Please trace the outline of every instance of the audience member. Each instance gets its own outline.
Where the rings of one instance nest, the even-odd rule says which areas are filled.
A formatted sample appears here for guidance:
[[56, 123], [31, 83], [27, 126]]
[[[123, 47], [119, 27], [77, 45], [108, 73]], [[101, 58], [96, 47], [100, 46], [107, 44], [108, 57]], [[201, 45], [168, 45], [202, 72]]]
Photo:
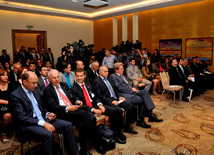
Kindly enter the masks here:
[[39, 54], [36, 53], [36, 49], [35, 48], [31, 48], [31, 53], [29, 55], [30, 60], [36, 63], [39, 58], [40, 58]]
[[60, 81], [63, 82], [67, 83], [67, 84], [69, 87], [70, 88], [74, 85], [75, 79], [75, 74], [72, 70], [71, 72], [71, 65], [64, 61], [63, 63], [62, 61], [61, 69], [62, 67], [62, 72], [60, 72]]
[[140, 63], [140, 69], [141, 69], [145, 62], [148, 57], [146, 53], [145, 49], [142, 49], [140, 52], [139, 48], [137, 51], [139, 54], [141, 58]]
[[150, 59], [147, 59], [145, 62], [145, 63], [142, 68], [142, 73], [143, 77], [150, 81], [154, 83], [153, 89], [153, 93], [154, 95], [158, 95], [158, 93], [156, 92], [157, 88], [159, 92], [161, 92], [161, 88], [160, 84], [161, 80], [160, 81], [160, 76], [156, 75], [156, 73], [151, 73], [151, 63]]
[[189, 91], [189, 87], [190, 89], [189, 83], [187, 79], [183, 74], [179, 66], [178, 67], [178, 63], [176, 59], [173, 59], [171, 63], [172, 66], [171, 67], [169, 71], [170, 83], [170, 85], [180, 85], [184, 87], [184, 91], [183, 93], [182, 100], [186, 102], [188, 102], [190, 101], [186, 98], [189, 97], [190, 92]]
[[98, 72], [99, 66], [99, 62], [97, 61], [93, 61], [91, 64], [91, 68], [89, 68], [87, 72], [88, 74], [89, 82], [92, 83], [93, 83], [93, 80], [97, 78], [99, 76]]
[[9, 64], [11, 68], [12, 71], [13, 69], [14, 61], [11, 59], [9, 62]]
[[44, 99], [49, 110], [55, 112], [59, 118], [72, 122], [79, 129], [80, 149], [81, 147], [80, 154], [81, 155], [86, 155], [90, 154], [87, 149], [87, 137], [90, 136], [90, 137], [93, 142], [98, 153], [103, 154], [106, 152], [104, 150], [100, 143], [101, 136], [97, 133], [96, 123], [96, 119], [92, 113], [87, 111], [82, 108], [83, 104], [82, 101], [75, 100], [74, 96], [72, 95], [68, 86], [66, 83], [60, 82], [60, 78], [59, 73], [57, 70], [54, 69], [50, 71], [49, 80], [51, 84], [50, 83], [48, 87], [46, 87], [43, 93]]
[[109, 75], [113, 73], [113, 67], [115, 59], [115, 56], [111, 54], [111, 53], [110, 49], [106, 49], [105, 51], [105, 55], [106, 55], [103, 59], [102, 64], [103, 66], [107, 66], [109, 69]]
[[152, 53], [151, 59], [152, 63], [156, 63], [160, 61], [161, 61], [161, 57], [160, 53], [158, 49], [155, 49], [153, 55]]
[[15, 88], [18, 88], [22, 83], [22, 75], [28, 71], [28, 68], [24, 66], [20, 66], [22, 67], [19, 67], [18, 72], [18, 76], [17, 74], [18, 80], [19, 81], [15, 84]]
[[137, 120], [137, 126], [140, 126], [146, 128], [150, 128], [151, 126], [146, 124], [144, 120], [145, 117], [149, 117], [149, 121], [152, 122], [162, 122], [163, 120], [157, 118], [152, 112], [152, 111], [155, 107], [154, 103], [152, 101], [149, 93], [148, 90], [140, 90], [140, 91], [130, 85], [130, 84], [127, 77], [123, 75], [124, 72], [123, 63], [118, 62], [114, 64], [114, 66], [115, 74], [110, 75], [110, 77], [109, 77], [111, 81], [119, 95], [125, 97], [126, 100], [131, 103], [139, 106], [139, 119], [141, 120]]
[[137, 66], [135, 64], [135, 60], [136, 59], [132, 58], [129, 60], [130, 64], [129, 67], [126, 68], [126, 74], [129, 79], [132, 83], [133, 87], [136, 87], [134, 88], [138, 89], [138, 87], [142, 87], [142, 83], [143, 84], [147, 85], [145, 87], [145, 90], [146, 88], [149, 92], [151, 85], [152, 87], [152, 82], [151, 82], [148, 80], [144, 78], [143, 77], [141, 72]]
[[3, 69], [4, 68], [8, 73], [8, 77], [9, 76], [11, 69], [9, 62], [5, 62], [4, 65]]
[[9, 139], [6, 137], [9, 135], [11, 135], [12, 127], [10, 125], [12, 121], [12, 117], [9, 109], [8, 102], [11, 93], [14, 89], [13, 86], [8, 80], [8, 72], [5, 70], [0, 69], [0, 119], [2, 119], [1, 123], [1, 132], [0, 130], [1, 135], [1, 139], [3, 143], [8, 142], [9, 142]]
[[48, 79], [48, 70], [46, 66], [41, 66], [43, 67], [39, 67], [39, 72], [41, 76], [38, 78], [38, 89], [40, 93], [41, 96], [43, 96], [43, 92], [44, 90], [49, 84], [50, 83]]
[[[104, 114], [105, 115], [109, 116], [109, 120], [111, 128], [114, 132], [116, 135], [116, 133], [120, 133], [122, 134], [123, 123], [122, 112], [123, 111], [119, 110], [113, 106], [106, 105], [102, 104], [102, 103], [98, 97], [94, 93], [91, 83], [87, 82], [86, 83], [84, 82], [85, 74], [83, 69], [76, 69], [75, 72], [76, 79], [77, 81], [72, 88], [72, 91], [76, 99], [79, 100], [83, 101], [83, 107], [85, 107], [85, 109], [98, 115]], [[117, 142], [123, 143], [123, 141], [121, 141], [118, 139], [117, 138]], [[125, 137], [124, 135], [121, 136]]]
[[[80, 68], [83, 69], [84, 69], [84, 65], [82, 60], [77, 60], [76, 63], [76, 69]], [[85, 76], [86, 74], [85, 82], [89, 82], [88, 72], [85, 70]]]
[[42, 142], [41, 149], [43, 154], [49, 155], [53, 155], [53, 147], [54, 137], [53, 132], [55, 132], [64, 134], [64, 138], [66, 142], [68, 154], [75, 155], [79, 153], [75, 139], [73, 131], [73, 125], [69, 122], [58, 119], [56, 119], [56, 115], [54, 113], [50, 113], [44, 108], [43, 103], [38, 90], [36, 89], [38, 81], [38, 78], [35, 73], [28, 71], [22, 75], [22, 85], [11, 94], [9, 104], [11, 108], [12, 115], [18, 128], [19, 132], [23, 133], [22, 137], [23, 136], [37, 140]]
[[5, 49], [2, 50], [2, 55], [0, 57], [0, 61], [2, 64], [3, 65], [6, 63], [4, 62], [8, 62], [8, 64], [10, 60], [10, 56], [7, 54], [7, 50]]
[[35, 62], [30, 62], [28, 69], [28, 70], [34, 72], [39, 78], [40, 75], [38, 71], [36, 70], [36, 66], [37, 67]]
[[[117, 108], [118, 111], [121, 111], [121, 107], [126, 111], [127, 115], [124, 131], [126, 131], [133, 134], [137, 134], [137, 132], [132, 129], [131, 125], [134, 121], [133, 115], [134, 113], [133, 105], [127, 101], [126, 100], [123, 96], [121, 96], [115, 91], [114, 87], [107, 78], [108, 78], [108, 67], [106, 66], [102, 66], [99, 68], [99, 72], [100, 76], [94, 80], [93, 85], [94, 83], [94, 89], [97, 96], [100, 100], [101, 100], [102, 104], [107, 105], [112, 107]], [[117, 142], [121, 143], [125, 143], [126, 142], [124, 137], [122, 131], [120, 131], [115, 134]]]
[[170, 68], [170, 64], [169, 57], [165, 57], [165, 62], [161, 64], [161, 66], [166, 73]]
[[21, 66], [21, 64], [17, 63], [16, 62], [13, 66], [13, 70], [11, 70], [9, 77], [9, 79], [10, 83], [14, 85], [18, 80], [18, 70]]
[[51, 47], [50, 49], [49, 47], [47, 53], [45, 53], [45, 62], [48, 61], [50, 61], [54, 66], [54, 57], [52, 51]]

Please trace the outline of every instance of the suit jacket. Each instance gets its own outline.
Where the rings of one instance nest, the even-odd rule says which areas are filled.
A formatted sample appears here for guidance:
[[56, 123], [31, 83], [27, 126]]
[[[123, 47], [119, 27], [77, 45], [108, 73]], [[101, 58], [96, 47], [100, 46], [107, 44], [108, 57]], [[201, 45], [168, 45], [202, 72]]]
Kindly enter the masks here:
[[40, 76], [38, 79], [38, 89], [40, 93], [41, 96], [43, 96], [43, 92], [46, 87], [46, 86], [42, 77]]
[[[72, 70], [69, 74], [69, 78], [70, 80], [71, 86], [73, 86], [76, 80], [75, 75], [75, 74]], [[65, 77], [64, 73], [61, 73], [60, 71], [60, 81], [63, 82], [67, 83], [66, 77]]]
[[190, 67], [194, 75], [195, 74], [196, 76], [200, 76], [200, 73], [202, 73], [199, 68], [198, 64], [196, 63], [197, 64], [192, 63], [191, 62]]
[[48, 52], [46, 53], [45, 54], [45, 63], [47, 61], [51, 61], [52, 64], [54, 64], [54, 58], [53, 53], [49, 53], [51, 54], [51, 59]]
[[189, 77], [192, 73], [191, 69], [187, 66], [183, 66], [184, 71], [186, 76]]
[[[99, 99], [101, 100], [102, 104], [108, 105], [112, 105], [112, 101], [115, 100], [117, 100], [112, 98], [107, 86], [106, 85], [103, 80], [102, 80], [100, 76], [98, 77], [93, 81], [95, 94], [96, 94]], [[112, 81], [109, 81], [118, 99], [119, 99], [118, 93], [116, 91], [112, 83], [110, 82]]]
[[[32, 125], [37, 126], [39, 121], [37, 118], [33, 118], [33, 107], [29, 98], [21, 86], [20, 87], [15, 90], [15, 91], [11, 93], [9, 101], [10, 110], [11, 110], [14, 121], [16, 123], [20, 126], [30, 126]], [[38, 90], [36, 88], [35, 91], [33, 93], [36, 100], [38, 104], [38, 106], [41, 112], [44, 119], [46, 118], [47, 109], [44, 109], [43, 101]]]
[[[133, 68], [130, 64], [129, 67], [126, 68], [126, 74], [129, 79], [129, 80], [134, 81], [132, 80], [136, 80], [140, 77], [141, 77], [142, 77], [142, 73], [141, 72], [137, 66], [134, 66], [135, 70]], [[136, 77], [135, 76], [136, 70], [137, 72], [139, 76], [139, 77]]]
[[169, 71], [170, 83], [170, 85], [180, 85], [185, 86], [183, 85], [187, 82], [185, 82], [186, 78], [185, 80], [182, 75], [178, 72], [178, 67], [174, 67], [172, 66]]
[[[122, 76], [117, 75], [119, 74], [113, 73], [115, 74], [111, 74], [109, 78], [112, 83], [114, 86], [119, 95], [124, 97], [128, 100], [127, 101], [131, 102], [131, 98], [134, 97], [134, 92], [133, 94], [132, 88], [130, 82], [128, 85], [123, 78], [122, 77]], [[123, 76], [126, 80], [128, 82], [129, 82], [127, 77], [123, 75]]]
[[[66, 106], [62, 106], [59, 104], [59, 100], [56, 92], [53, 86], [51, 85], [53, 84], [49, 84], [48, 87], [47, 86], [43, 92], [43, 96], [45, 103], [45, 104], [49, 110], [59, 115], [65, 114], [66, 110]], [[60, 85], [63, 90], [68, 98], [72, 103], [74, 105], [76, 103], [74, 97], [73, 97], [67, 84], [62, 82], [60, 82]]]
[[[87, 75], [90, 83], [93, 83], [93, 80], [97, 78], [97, 75], [93, 72], [92, 68], [89, 68], [87, 72]], [[97, 72], [98, 73], [98, 72]], [[99, 75], [99, 74], [98, 75]]]
[[34, 60], [36, 63], [39, 58], [39, 56], [36, 52], [35, 54], [36, 60], [34, 58], [32, 53], [29, 53], [28, 59], [29, 57], [30, 60]]
[[8, 64], [10, 60], [10, 56], [7, 54], [8, 55], [3, 55], [0, 57], [0, 61], [2, 64], [3, 65], [6, 63], [4, 62], [8, 62]]
[[[75, 98], [75, 100], [81, 100], [83, 102], [83, 106], [82, 108], [88, 111], [91, 111], [92, 107], [87, 106], [86, 102], [84, 97], [83, 90], [79, 85], [80, 84], [75, 83], [72, 88], [71, 90], [73, 95]], [[97, 103], [101, 102], [95, 95], [91, 85], [91, 84], [87, 82], [86, 81], [85, 86], [92, 101], [92, 105], [94, 108], [97, 104]]]

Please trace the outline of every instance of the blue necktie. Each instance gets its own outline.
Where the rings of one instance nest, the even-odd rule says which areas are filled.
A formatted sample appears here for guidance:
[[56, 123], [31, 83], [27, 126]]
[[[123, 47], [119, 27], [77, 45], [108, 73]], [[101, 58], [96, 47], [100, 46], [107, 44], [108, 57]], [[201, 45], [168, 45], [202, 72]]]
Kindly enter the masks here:
[[38, 119], [39, 120], [40, 120], [44, 121], [43, 117], [42, 117], [39, 109], [34, 99], [33, 95], [31, 91], [27, 92], [29, 93], [31, 102], [32, 105], [35, 113]]
[[117, 99], [117, 98], [114, 91], [112, 87], [108, 81], [107, 79], [104, 79], [106, 82], [108, 89], [110, 93], [113, 98]]

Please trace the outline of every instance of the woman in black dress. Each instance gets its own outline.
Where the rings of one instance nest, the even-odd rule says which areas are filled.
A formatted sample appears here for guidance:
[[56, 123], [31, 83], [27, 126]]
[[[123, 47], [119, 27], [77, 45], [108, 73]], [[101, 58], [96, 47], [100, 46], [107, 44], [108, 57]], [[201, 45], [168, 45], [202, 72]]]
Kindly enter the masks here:
[[0, 69], [0, 119], [2, 119], [1, 132], [1, 139], [3, 143], [8, 142], [9, 142], [9, 139], [7, 137], [8, 134], [12, 134], [8, 132], [11, 131], [11, 128], [9, 128], [10, 123], [11, 125], [12, 118], [11, 114], [9, 110], [8, 104], [8, 100], [10, 95], [13, 90], [13, 89], [12, 85], [8, 82], [8, 72], [6, 70]]

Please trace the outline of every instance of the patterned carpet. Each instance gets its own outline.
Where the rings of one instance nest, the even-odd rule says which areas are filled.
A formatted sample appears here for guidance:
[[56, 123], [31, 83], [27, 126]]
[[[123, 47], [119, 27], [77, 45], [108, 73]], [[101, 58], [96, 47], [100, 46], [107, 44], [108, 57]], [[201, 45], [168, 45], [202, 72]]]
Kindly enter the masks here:
[[[164, 119], [164, 122], [160, 123], [147, 123], [152, 125], [152, 129], [146, 129], [133, 125], [134, 129], [139, 133], [135, 135], [125, 133], [127, 140], [127, 144], [117, 144], [115, 149], [107, 152], [106, 155], [171, 155], [177, 153], [185, 152], [185, 155], [192, 153], [192, 155], [214, 155], [214, 117], [213, 113], [214, 109], [214, 90], [209, 90], [204, 94], [195, 98], [189, 102], [183, 102], [176, 100], [176, 104], [173, 103], [172, 96], [160, 102], [159, 101], [160, 96], [151, 96], [156, 106], [154, 113], [160, 118]], [[5, 154], [9, 155], [12, 154], [20, 154], [20, 143], [16, 142], [13, 137], [11, 142], [6, 144], [0, 143], [0, 154], [4, 155]], [[99, 155], [93, 148], [90, 152], [94, 155]], [[26, 143], [25, 150], [29, 147]]]

